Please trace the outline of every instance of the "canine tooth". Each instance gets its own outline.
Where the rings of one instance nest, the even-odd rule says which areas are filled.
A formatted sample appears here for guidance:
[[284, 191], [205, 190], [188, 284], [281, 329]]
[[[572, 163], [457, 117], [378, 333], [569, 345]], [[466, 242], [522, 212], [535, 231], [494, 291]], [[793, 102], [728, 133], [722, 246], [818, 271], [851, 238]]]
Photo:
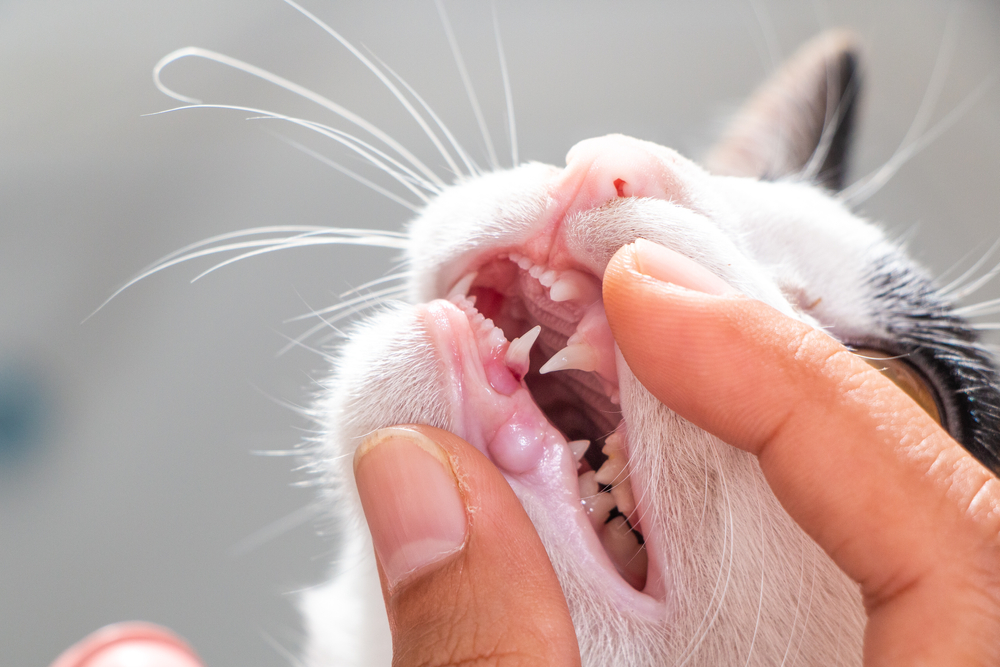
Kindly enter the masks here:
[[606, 493], [597, 493], [592, 495], [580, 498], [585, 512], [595, 530], [599, 535], [606, 529], [605, 525], [611, 513], [615, 506], [614, 500], [610, 494]]
[[575, 440], [567, 443], [576, 461], [579, 462], [582, 458], [591, 444], [590, 440]]
[[523, 270], [529, 270], [533, 265], [531, 261], [526, 257], [520, 257], [517, 261], [518, 266]]
[[590, 303], [597, 300], [601, 295], [599, 287], [586, 275], [578, 271], [570, 269], [560, 273], [550, 288], [549, 298], [553, 301], [558, 302], [573, 300], [578, 300]]
[[598, 355], [596, 350], [588, 344], [582, 343], [566, 346], [555, 354], [539, 369], [539, 373], [544, 374], [555, 371], [574, 369], [585, 371], [594, 371], [598, 365]]
[[508, 367], [517, 372], [522, 376], [527, 373], [530, 362], [530, 351], [540, 333], [541, 329], [540, 325], [537, 325], [521, 336], [510, 342], [505, 357], [505, 362]]
[[631, 518], [636, 508], [636, 504], [634, 498], [631, 487], [630, 478], [626, 477], [611, 487], [610, 494], [614, 499], [619, 511], [627, 518]]
[[623, 517], [617, 515], [604, 526], [604, 531], [600, 534], [601, 542], [619, 573], [635, 588], [641, 590], [645, 585], [648, 568], [648, 558], [644, 546], [639, 544], [638, 540]]
[[546, 287], [551, 287], [555, 283], [557, 279], [559, 274], [554, 270], [548, 270], [541, 274], [538, 279], [541, 284]]
[[580, 491], [580, 497], [584, 500], [592, 496], [597, 496], [600, 492], [600, 488], [598, 484], [594, 479], [595, 473], [591, 470], [583, 474], [578, 477], [578, 483]]
[[448, 294], [448, 299], [451, 299], [456, 296], [466, 296], [472, 284], [477, 276], [477, 272], [471, 272], [465, 276], [454, 285]]

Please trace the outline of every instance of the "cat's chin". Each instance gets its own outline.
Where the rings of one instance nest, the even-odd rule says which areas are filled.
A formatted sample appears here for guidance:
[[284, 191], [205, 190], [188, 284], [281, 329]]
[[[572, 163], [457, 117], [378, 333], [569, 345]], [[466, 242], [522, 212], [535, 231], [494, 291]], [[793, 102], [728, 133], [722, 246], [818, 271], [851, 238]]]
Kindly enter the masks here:
[[630, 616], [655, 623], [664, 621], [666, 598], [662, 536], [643, 520], [643, 491], [628, 468], [628, 429], [622, 418], [615, 347], [602, 306], [600, 280], [581, 269], [556, 270], [537, 265], [514, 250], [488, 256], [454, 285], [448, 297], [417, 306], [421, 322], [429, 335], [440, 362], [455, 432], [483, 452], [502, 472], [527, 509], [550, 550], [572, 560], [571, 567], [596, 595]]

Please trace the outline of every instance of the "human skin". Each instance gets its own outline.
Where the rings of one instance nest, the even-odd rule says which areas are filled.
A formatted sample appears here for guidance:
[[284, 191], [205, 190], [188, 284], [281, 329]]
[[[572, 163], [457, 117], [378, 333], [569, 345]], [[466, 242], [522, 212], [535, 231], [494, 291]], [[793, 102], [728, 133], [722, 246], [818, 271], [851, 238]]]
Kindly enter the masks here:
[[[690, 260], [656, 244], [640, 241], [620, 249], [604, 275], [604, 304], [615, 340], [636, 377], [664, 404], [705, 430], [757, 456], [769, 486], [792, 517], [860, 587], [868, 617], [864, 648], [864, 665], [1000, 665], [1000, 481], [973, 458], [901, 390], [830, 337], [739, 294]], [[355, 454], [355, 477], [372, 536], [393, 637], [394, 665], [573, 666], [581, 663], [567, 605], [537, 534], [502, 474], [476, 449], [453, 434], [423, 425], [386, 428], [371, 435]], [[198, 667], [193, 654], [180, 653], [150, 667]], [[125, 667], [97, 659], [92, 662], [57, 662], [52, 667]]]

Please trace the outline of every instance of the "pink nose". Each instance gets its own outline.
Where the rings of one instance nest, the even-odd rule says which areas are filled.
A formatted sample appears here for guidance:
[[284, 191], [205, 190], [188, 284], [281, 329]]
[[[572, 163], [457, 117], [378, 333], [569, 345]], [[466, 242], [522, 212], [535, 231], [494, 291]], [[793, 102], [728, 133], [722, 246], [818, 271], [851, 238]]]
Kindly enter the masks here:
[[673, 201], [682, 205], [690, 205], [691, 185], [706, 174], [700, 168], [671, 149], [622, 135], [609, 135], [582, 141], [571, 148], [566, 157], [567, 165], [552, 193], [552, 197], [562, 205], [565, 215], [598, 207], [618, 197], [649, 197]]

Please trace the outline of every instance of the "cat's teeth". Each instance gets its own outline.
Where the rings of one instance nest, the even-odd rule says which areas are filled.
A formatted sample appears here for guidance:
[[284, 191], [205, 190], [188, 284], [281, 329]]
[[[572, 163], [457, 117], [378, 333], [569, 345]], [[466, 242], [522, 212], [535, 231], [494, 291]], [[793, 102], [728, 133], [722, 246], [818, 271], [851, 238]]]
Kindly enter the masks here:
[[580, 272], [570, 269], [559, 273], [557, 278], [550, 286], [549, 298], [553, 301], [560, 302], [574, 300], [591, 303], [600, 298], [601, 294], [600, 286], [592, 279]]
[[471, 272], [458, 281], [452, 288], [448, 294], [448, 299], [452, 300], [456, 297], [465, 297], [467, 294], [477, 276], [477, 272]]
[[595, 476], [595, 472], [591, 470], [579, 476], [578, 481], [581, 499], [586, 500], [588, 497], [595, 496], [600, 493], [600, 487], [594, 478]]
[[574, 369], [585, 371], [592, 371], [597, 370], [599, 359], [597, 350], [588, 344], [584, 343], [575, 343], [565, 347], [550, 358], [539, 370], [540, 375], [555, 371]]
[[581, 502], [588, 519], [599, 536], [604, 529], [612, 510], [615, 508], [614, 498], [607, 493], [599, 492], [594, 494], [583, 496], [581, 493]]
[[600, 535], [601, 542], [619, 573], [634, 587], [640, 590], [644, 588], [648, 569], [648, 557], [644, 546], [639, 543], [637, 536], [633, 533], [625, 519], [621, 516], [615, 516], [605, 526]]
[[519, 267], [523, 270], [529, 270], [534, 264], [526, 257], [521, 256], [516, 262]]
[[537, 325], [521, 336], [510, 342], [505, 355], [505, 364], [514, 372], [522, 377], [527, 374], [530, 362], [530, 351], [540, 333], [541, 329], [541, 325]]
[[579, 463], [592, 442], [589, 440], [577, 440], [568, 442], [568, 445], [573, 455], [575, 460]]
[[633, 515], [636, 509], [636, 505], [631, 487], [630, 478], [627, 476], [617, 483], [611, 486], [610, 494], [613, 498], [619, 510], [626, 518], [633, 519]]
[[556, 281], [559, 275], [559, 273], [554, 270], [548, 270], [543, 273], [538, 277], [538, 281], [545, 287], [551, 287]]
[[624, 439], [621, 433], [616, 432], [607, 436], [602, 451], [607, 457], [596, 475], [596, 481], [603, 485], [610, 485], [622, 481], [624, 477], [623, 473], [628, 465], [624, 449]]
[[529, 275], [537, 280], [540, 278], [545, 271], [544, 267], [536, 265], [532, 265], [528, 270]]

